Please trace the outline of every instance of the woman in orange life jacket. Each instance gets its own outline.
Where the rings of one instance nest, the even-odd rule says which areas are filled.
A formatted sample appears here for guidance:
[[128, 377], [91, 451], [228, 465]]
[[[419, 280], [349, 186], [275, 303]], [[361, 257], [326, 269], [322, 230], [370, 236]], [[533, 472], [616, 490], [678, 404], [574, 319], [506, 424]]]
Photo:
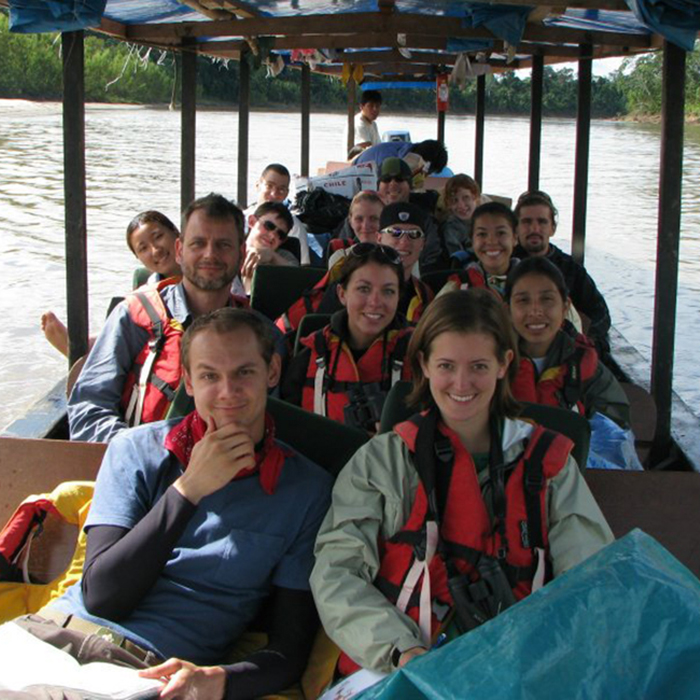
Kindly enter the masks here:
[[[310, 581], [324, 629], [342, 651], [337, 670], [344, 675], [360, 666], [386, 672], [402, 666], [444, 638], [467, 631], [612, 542], [612, 534], [570, 454], [572, 443], [564, 436], [517, 419], [518, 407], [509, 390], [517, 365], [516, 341], [505, 309], [495, 296], [481, 289], [444, 294], [429, 306], [412, 335], [408, 357], [415, 380], [410, 401], [425, 410], [362, 446], [341, 472], [333, 490], [332, 505], [320, 529], [315, 548], [316, 562]], [[480, 602], [468, 593], [481, 587], [488, 593]], [[486, 586], [469, 586], [482, 579]]]
[[[175, 242], [179, 236], [179, 231], [169, 218], [160, 212], [153, 210], [138, 213], [130, 222], [126, 231], [126, 240], [128, 247], [141, 264], [151, 272], [147, 284], [156, 283], [166, 278], [181, 275], [180, 267], [176, 260], [175, 249]], [[47, 340], [64, 355], [68, 357], [68, 335], [66, 326], [49, 310], [41, 316], [41, 326]], [[95, 338], [90, 338], [90, 348]]]
[[337, 293], [343, 309], [333, 314], [329, 326], [301, 340], [305, 349], [293, 359], [286, 371], [281, 387], [282, 398], [331, 419], [375, 432], [386, 393], [397, 380], [411, 378], [404, 359], [410, 332], [405, 321], [397, 312], [403, 275], [399, 257], [393, 249], [376, 244], [362, 243], [349, 248], [338, 284]]
[[440, 293], [476, 287], [485, 287], [500, 297], [504, 295], [506, 276], [519, 261], [511, 256], [517, 241], [516, 235], [517, 219], [509, 207], [499, 202], [492, 202], [483, 203], [475, 209], [471, 219], [472, 226], [471, 243], [476, 261], [465, 251], [453, 254], [452, 258], [460, 269], [459, 273], [449, 277]]
[[608, 368], [600, 362], [593, 343], [565, 320], [570, 306], [570, 301], [562, 273], [552, 262], [542, 256], [533, 256], [522, 261], [508, 275], [505, 292], [513, 325], [519, 337], [520, 361], [512, 392], [518, 400], [544, 404], [574, 410], [590, 418], [596, 412], [603, 414], [625, 429], [629, 428], [629, 402], [624, 392]]

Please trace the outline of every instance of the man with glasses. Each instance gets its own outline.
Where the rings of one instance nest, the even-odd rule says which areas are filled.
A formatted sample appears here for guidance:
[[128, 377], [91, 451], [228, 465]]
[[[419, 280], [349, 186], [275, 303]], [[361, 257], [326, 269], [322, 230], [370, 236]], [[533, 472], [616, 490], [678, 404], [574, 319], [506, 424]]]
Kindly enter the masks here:
[[277, 202], [265, 202], [257, 207], [254, 213], [248, 217], [248, 233], [245, 244], [246, 248], [240, 275], [247, 294], [250, 294], [250, 290], [254, 273], [258, 265], [293, 266], [299, 266], [299, 260], [289, 251], [281, 248], [293, 226], [293, 217], [284, 204]]
[[413, 203], [401, 202], [388, 205], [383, 209], [380, 219], [379, 244], [395, 249], [398, 253], [404, 273], [404, 286], [402, 296], [399, 302], [399, 311], [405, 315], [409, 323], [416, 324], [425, 307], [434, 297], [432, 290], [413, 274], [414, 268], [422, 253], [426, 242], [424, 231], [428, 217], [422, 209]]
[[[423, 212], [422, 224], [421, 228], [424, 234], [424, 243], [420, 257], [420, 267], [422, 272], [449, 266], [447, 262], [448, 257], [440, 240], [437, 225], [430, 209], [425, 206], [426, 202], [425, 193], [412, 193], [412, 175], [410, 167], [402, 158], [392, 157], [384, 159], [379, 173], [378, 184], [378, 193], [385, 205], [411, 202], [416, 207]], [[436, 192], [433, 200], [437, 200]]]
[[[283, 203], [288, 199], [291, 177], [289, 171], [284, 165], [277, 163], [270, 163], [263, 171], [257, 184], [258, 196], [257, 202], [248, 207], [244, 212], [246, 218], [250, 217], [258, 206], [266, 202], [274, 202]], [[310, 259], [306, 225], [293, 215], [293, 225], [289, 231], [287, 236], [299, 240], [301, 264], [306, 265], [310, 264]]]

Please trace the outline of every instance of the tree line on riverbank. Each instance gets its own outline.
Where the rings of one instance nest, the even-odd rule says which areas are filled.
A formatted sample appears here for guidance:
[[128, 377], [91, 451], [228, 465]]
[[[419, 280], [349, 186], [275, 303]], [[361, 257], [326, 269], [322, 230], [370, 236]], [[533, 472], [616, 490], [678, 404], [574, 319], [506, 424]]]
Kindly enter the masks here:
[[[85, 93], [87, 101], [153, 104], [169, 104], [177, 93], [178, 58], [170, 52], [149, 50], [95, 35], [85, 38]], [[57, 34], [20, 35], [9, 33], [7, 15], [0, 12], [0, 98], [60, 99], [62, 90], [60, 38]], [[619, 70], [607, 77], [593, 77], [592, 112], [594, 117], [657, 116], [661, 109], [661, 76], [662, 54], [658, 52], [625, 61]], [[239, 79], [238, 62], [224, 62], [198, 57], [198, 99], [201, 104], [224, 106], [237, 104]], [[251, 70], [251, 106], [261, 108], [289, 108], [300, 103], [300, 71], [286, 69], [276, 78], [267, 78], [265, 67]], [[528, 114], [530, 107], [530, 78], [511, 72], [487, 76], [486, 87], [487, 111], [498, 114]], [[543, 110], [549, 116], [574, 116], [576, 112], [577, 80], [574, 70], [545, 67]], [[389, 111], [431, 112], [435, 110], [435, 90], [402, 89], [385, 92], [385, 105]], [[311, 84], [312, 105], [323, 105], [325, 110], [346, 109], [346, 89], [340, 80], [313, 73]], [[686, 111], [689, 116], [700, 117], [700, 45], [699, 41], [693, 53], [687, 54]], [[466, 88], [450, 90], [450, 112], [457, 113], [474, 113], [476, 102], [476, 81], [468, 81]]]

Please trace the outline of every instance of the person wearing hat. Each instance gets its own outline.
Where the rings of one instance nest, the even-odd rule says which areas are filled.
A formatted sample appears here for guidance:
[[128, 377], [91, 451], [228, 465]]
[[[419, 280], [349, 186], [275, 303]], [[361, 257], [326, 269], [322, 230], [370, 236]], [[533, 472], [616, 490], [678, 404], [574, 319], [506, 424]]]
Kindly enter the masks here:
[[423, 251], [426, 243], [425, 230], [429, 215], [417, 205], [407, 202], [400, 202], [388, 205], [384, 208], [380, 217], [379, 243], [397, 250], [404, 272], [404, 287], [399, 303], [399, 311], [405, 315], [410, 324], [416, 324], [428, 303], [432, 300], [434, 295], [431, 289], [412, 273]]
[[284, 204], [277, 202], [265, 202], [256, 208], [255, 212], [248, 217], [249, 232], [245, 241], [245, 257], [241, 269], [241, 278], [247, 294], [249, 294], [255, 269], [259, 265], [298, 266], [300, 261], [290, 252], [279, 248], [287, 237], [294, 224], [292, 215]]
[[421, 272], [449, 267], [448, 257], [439, 236], [437, 223], [432, 214], [432, 208], [423, 195], [433, 193], [412, 193], [412, 173], [410, 167], [402, 158], [394, 157], [384, 158], [379, 172], [378, 183], [378, 193], [385, 205], [410, 202], [424, 213], [422, 227], [425, 239], [420, 259], [420, 266]]

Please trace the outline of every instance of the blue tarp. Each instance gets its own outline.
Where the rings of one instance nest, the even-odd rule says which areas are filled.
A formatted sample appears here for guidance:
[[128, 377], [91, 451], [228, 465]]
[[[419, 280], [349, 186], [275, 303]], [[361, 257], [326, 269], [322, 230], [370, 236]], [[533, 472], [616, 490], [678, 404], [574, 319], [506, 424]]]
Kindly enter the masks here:
[[700, 581], [655, 540], [637, 529], [485, 625], [418, 659], [358, 696], [356, 700], [538, 700], [549, 698], [612, 700], [697, 700], [700, 696]]
[[471, 28], [485, 27], [496, 36], [515, 46], [521, 41], [528, 16], [534, 8], [525, 6], [493, 5], [486, 3], [475, 2], [465, 5], [465, 16], [462, 25]]
[[34, 33], [58, 31], [73, 31], [91, 27], [99, 26], [106, 4], [106, 0], [73, 0], [53, 1], [31, 0], [10, 0], [10, 31], [17, 33]]
[[627, 4], [639, 20], [670, 41], [687, 51], [692, 51], [700, 26], [700, 0], [626, 0]]

